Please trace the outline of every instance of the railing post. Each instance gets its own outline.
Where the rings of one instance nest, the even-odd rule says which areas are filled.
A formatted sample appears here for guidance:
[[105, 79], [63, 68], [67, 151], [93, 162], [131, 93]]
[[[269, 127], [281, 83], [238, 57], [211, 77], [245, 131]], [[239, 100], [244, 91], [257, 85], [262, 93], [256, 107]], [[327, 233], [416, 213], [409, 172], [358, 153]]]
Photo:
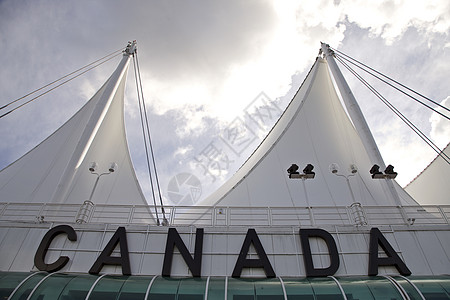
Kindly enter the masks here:
[[42, 219], [42, 220], [44, 219], [40, 217], [42, 217], [42, 214], [46, 206], [46, 203], [44, 203], [41, 207], [38, 213], [38, 216], [37, 217]]
[[407, 215], [405, 210], [404, 210], [403, 206], [397, 206], [399, 209], [401, 215], [403, 219], [406, 224], [407, 225], [411, 225], [410, 220]]
[[173, 225], [173, 224], [175, 220], [175, 214], [176, 208], [177, 207], [173, 206], [171, 208], [170, 220], [169, 224], [172, 225]]
[[128, 217], [127, 224], [133, 223], [132, 222], [134, 216], [135, 206], [136, 205], [133, 205], [130, 209], [129, 215]]
[[314, 215], [312, 208], [313, 207], [308, 206], [307, 209], [308, 209], [310, 218], [311, 226], [315, 226], [315, 222]]
[[93, 207], [89, 217], [88, 220], [88, 222], [91, 222], [92, 219], [96, 210], [96, 206], [94, 204], [94, 207]]
[[5, 203], [5, 204], [1, 210], [0, 213], [0, 217], [4, 216], [3, 215], [10, 203]]
[[271, 207], [267, 207], [268, 219], [268, 223], [270, 227], [271, 227], [273, 223], [272, 218], [272, 212]]
[[439, 211], [443, 217], [444, 221], [448, 224], [450, 224], [450, 222], [446, 215], [441, 206], [436, 206]]

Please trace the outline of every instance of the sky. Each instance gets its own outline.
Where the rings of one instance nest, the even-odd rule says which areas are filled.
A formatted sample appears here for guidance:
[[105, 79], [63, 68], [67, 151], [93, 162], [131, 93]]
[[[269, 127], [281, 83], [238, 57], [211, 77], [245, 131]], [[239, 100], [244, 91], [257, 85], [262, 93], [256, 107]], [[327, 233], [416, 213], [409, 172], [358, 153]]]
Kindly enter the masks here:
[[[292, 98], [317, 56], [322, 41], [397, 80], [445, 106], [450, 107], [450, 4], [449, 0], [421, 1], [364, 1], [360, 0], [300, 1], [229, 0], [225, 1], [129, 1], [99, 0], [95, 1], [3, 0], [0, 4], [0, 40], [3, 50], [0, 60], [0, 105], [5, 104], [124, 46], [131, 40], [137, 40], [139, 61], [148, 111], [158, 173], [165, 204], [192, 204], [206, 197], [235, 172], [259, 144]], [[92, 71], [0, 120], [0, 169], [4, 168], [38, 144], [71, 117], [97, 90], [107, 79], [119, 62], [118, 58]], [[430, 148], [352, 77], [342, 70], [360, 105], [386, 163], [393, 164], [398, 174], [397, 180], [403, 187], [417, 176], [437, 154]], [[450, 122], [418, 104], [383, 86], [373, 83], [388, 99], [442, 149], [450, 142]], [[131, 69], [127, 83], [125, 111], [127, 135], [133, 162], [147, 201], [152, 202], [144, 154], [134, 78]], [[227, 148], [222, 137], [224, 130], [237, 124], [251, 128], [255, 138], [237, 153]], [[250, 121], [245, 112], [265, 104], [273, 108], [270, 115], [259, 123]], [[219, 151], [228, 158], [215, 169], [207, 160], [212, 150]], [[180, 184], [187, 179], [198, 188], [195, 195], [189, 194], [189, 185]]]

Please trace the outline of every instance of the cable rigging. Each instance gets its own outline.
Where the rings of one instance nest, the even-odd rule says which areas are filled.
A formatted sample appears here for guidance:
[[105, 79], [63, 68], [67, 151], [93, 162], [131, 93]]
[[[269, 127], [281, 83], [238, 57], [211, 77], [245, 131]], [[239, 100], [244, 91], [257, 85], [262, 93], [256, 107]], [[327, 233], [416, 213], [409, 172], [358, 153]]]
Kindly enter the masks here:
[[398, 85], [419, 96], [423, 98], [437, 106], [449, 112], [450, 112], [450, 109], [416, 91], [389, 77], [359, 61], [337, 50], [330, 47], [335, 53], [335, 56], [340, 58], [350, 63], [383, 82], [407, 96], [411, 98], [415, 101], [432, 110], [450, 121], [450, 117], [445, 115], [428, 105], [404, 91], [387, 81], [372, 73], [367, 70], [368, 69], [377, 74], [393, 82]]
[[345, 62], [348, 62], [363, 70], [376, 78], [392, 87], [406, 95], [447, 119], [450, 120], [449, 117], [444, 115], [411, 95], [389, 83], [353, 62], [354, 61], [360, 64], [382, 76], [411, 91], [425, 99], [448, 111], [450, 111], [449, 109], [443, 106], [427, 97], [423, 96], [422, 94], [418, 93], [398, 82], [367, 66], [348, 56], [337, 50], [332, 49], [344, 55], [335, 54], [336, 59], [352, 74], [360, 81], [379, 99], [392, 111], [429, 146], [446, 162], [450, 165], [450, 158], [442, 150], [403, 114], [379, 92], [351, 67]]
[[[99, 66], [116, 57], [121, 54], [123, 49], [122, 48], [115, 51], [80, 68], [53, 81], [39, 88], [0, 107], [0, 111], [34, 94], [47, 88], [49, 88], [43, 92], [19, 105], [0, 115], [0, 118], [2, 118], [26, 105], [43, 96], [63, 85]], [[56, 85], [55, 84], [59, 82], [68, 77], [70, 78]], [[55, 85], [50, 88], [49, 87]]]
[[[143, 91], [142, 83], [138, 59], [136, 50], [133, 56], [133, 62], [138, 98], [140, 114], [140, 117], [144, 141], [146, 157], [150, 183], [157, 221], [157, 226], [161, 225], [168, 226], [168, 221], [166, 217], [162, 197], [157, 170], [155, 160], [152, 141], [151, 138], [150, 128], [147, 113]], [[154, 171], [156, 187], [159, 199], [163, 219], [160, 223], [158, 212], [157, 209], [156, 198], [152, 174], [152, 167]], [[152, 166], [150, 164], [150, 159], [148, 149], [150, 149], [150, 153]]]

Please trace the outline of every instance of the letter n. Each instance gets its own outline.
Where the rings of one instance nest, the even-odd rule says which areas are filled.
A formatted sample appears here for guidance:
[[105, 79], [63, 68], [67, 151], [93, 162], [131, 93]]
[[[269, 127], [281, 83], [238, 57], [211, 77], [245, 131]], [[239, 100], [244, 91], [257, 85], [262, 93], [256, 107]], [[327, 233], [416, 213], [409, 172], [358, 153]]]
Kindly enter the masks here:
[[41, 271], [54, 272], [59, 270], [65, 266], [69, 260], [68, 256], [63, 256], [59, 257], [56, 261], [50, 264], [46, 264], [44, 261], [49, 247], [54, 238], [58, 235], [62, 233], [66, 233], [69, 240], [72, 241], [76, 241], [77, 237], [76, 233], [72, 227], [67, 225], [59, 225], [49, 230], [44, 236], [36, 252], [34, 259], [34, 263], [37, 268]]
[[[239, 256], [232, 274], [232, 277], [239, 278], [241, 274], [244, 267], [251, 268], [263, 268], [265, 272], [267, 278], [273, 278], [276, 276], [274, 271], [266, 254], [258, 236], [254, 229], [248, 229], [245, 239], [240, 252]], [[257, 259], [246, 259], [250, 247], [252, 243], [259, 258]]]
[[[301, 244], [303, 253], [303, 257], [305, 266], [306, 276], [311, 277], [315, 276], [320, 277], [330, 276], [336, 273], [338, 269], [340, 264], [339, 257], [336, 245], [334, 239], [330, 233], [324, 230], [320, 229], [299, 229]], [[327, 246], [330, 257], [330, 266], [326, 268], [314, 268], [309, 238], [314, 237], [320, 238], [324, 240]]]
[[[130, 262], [129, 258], [129, 254], [126, 235], [126, 231], [124, 227], [119, 227], [116, 231], [95, 262], [88, 273], [96, 275], [100, 272], [104, 265], [120, 265], [122, 268], [122, 275], [131, 275]], [[114, 250], [120, 242], [120, 257], [110, 256]]]
[[[368, 276], [374, 276], [378, 274], [378, 266], [395, 266], [401, 275], [405, 275], [406, 276], [411, 275], [411, 272], [406, 265], [401, 259], [378, 228], [372, 228], [370, 232], [369, 258], [369, 265]], [[378, 257], [378, 246], [379, 244], [385, 253], [386, 253], [387, 257]]]
[[196, 228], [196, 237], [194, 255], [194, 259], [190, 254], [187, 248], [181, 238], [179, 234], [175, 228], [169, 228], [166, 244], [165, 254], [164, 259], [162, 272], [162, 276], [170, 277], [171, 273], [171, 268], [172, 264], [174, 247], [176, 246], [182, 256], [193, 276], [194, 277], [201, 277], [202, 248], [203, 250], [203, 236], [204, 232], [203, 228]]

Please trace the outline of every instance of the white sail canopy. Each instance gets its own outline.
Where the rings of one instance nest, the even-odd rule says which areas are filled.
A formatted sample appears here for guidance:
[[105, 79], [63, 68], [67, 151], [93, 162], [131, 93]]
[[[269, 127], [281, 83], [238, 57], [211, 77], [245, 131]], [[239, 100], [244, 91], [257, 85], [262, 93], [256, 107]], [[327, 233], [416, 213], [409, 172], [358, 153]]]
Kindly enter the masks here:
[[[325, 59], [318, 58], [298, 92], [278, 122], [263, 142], [248, 160], [228, 182], [199, 205], [296, 207], [317, 206], [344, 206], [356, 202], [366, 205], [399, 205], [393, 192], [399, 193], [401, 204], [416, 205], [415, 201], [394, 182], [395, 190], [391, 191], [386, 179], [372, 179], [369, 171], [375, 162], [371, 162], [362, 141], [344, 109], [336, 91]], [[289, 179], [287, 169], [294, 163], [300, 167], [299, 172], [308, 164], [314, 165], [315, 179]], [[338, 171], [334, 173], [330, 171], [330, 166]]]
[[[450, 204], [449, 189], [450, 169], [447, 162], [439, 155], [414, 179], [414, 180], [405, 187], [405, 190], [421, 204], [448, 205]], [[450, 144], [448, 144], [442, 152], [449, 156], [450, 156]]]
[[[124, 122], [124, 92], [130, 54], [126, 52], [119, 65], [113, 74], [94, 96], [68, 121], [49, 137], [22, 157], [4, 169], [0, 173], [0, 202], [18, 203], [22, 202], [37, 203], [80, 204], [89, 199], [93, 191], [97, 176], [101, 174], [91, 200], [94, 204], [120, 204], [147, 205], [137, 180], [131, 161], [126, 140]], [[92, 162], [96, 162], [98, 166], [93, 175], [88, 168]], [[109, 173], [109, 168], [113, 162], [117, 165], [116, 171]]]

